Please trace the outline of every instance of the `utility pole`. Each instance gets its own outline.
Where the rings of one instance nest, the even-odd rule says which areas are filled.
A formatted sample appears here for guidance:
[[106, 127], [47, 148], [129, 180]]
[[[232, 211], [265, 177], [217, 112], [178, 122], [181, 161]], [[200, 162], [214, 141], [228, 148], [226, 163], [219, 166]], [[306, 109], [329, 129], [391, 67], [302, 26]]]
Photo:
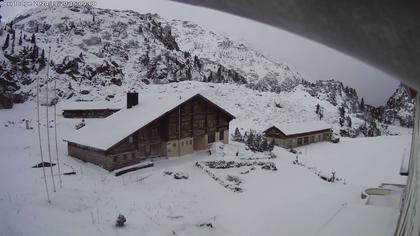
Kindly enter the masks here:
[[[58, 169], [58, 174], [59, 178], [60, 188], [62, 188], [62, 182], [60, 166], [58, 152], [57, 134], [57, 124], [56, 119], [57, 121], [57, 115], [56, 108], [57, 100], [54, 104], [54, 122], [55, 140], [56, 157]], [[54, 98], [57, 99], [57, 82], [55, 77], [54, 80], [54, 88], [55, 94]]]
[[42, 166], [44, 180], [47, 198], [48, 203], [51, 203], [49, 193], [46, 177], [44, 162], [43, 155], [42, 144], [41, 140], [40, 121], [40, 113], [39, 108], [40, 110], [39, 92], [39, 77], [37, 80], [37, 119], [38, 135], [40, 151], [41, 162]]
[[56, 192], [55, 182], [54, 178], [52, 162], [51, 149], [50, 139], [49, 128], [49, 85], [49, 71], [50, 57], [51, 47], [49, 47], [49, 52], [47, 68], [47, 72], [46, 91], [46, 122], [47, 134], [48, 150], [48, 154], [50, 165], [50, 170], [52, 179], [53, 187], [53, 191]]

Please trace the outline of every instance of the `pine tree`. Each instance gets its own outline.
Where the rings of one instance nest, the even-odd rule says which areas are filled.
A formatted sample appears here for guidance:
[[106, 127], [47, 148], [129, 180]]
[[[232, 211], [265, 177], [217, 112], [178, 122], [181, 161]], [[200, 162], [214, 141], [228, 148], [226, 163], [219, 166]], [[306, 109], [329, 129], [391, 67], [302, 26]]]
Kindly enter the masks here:
[[39, 53], [39, 48], [36, 46], [33, 47], [32, 56], [32, 61], [34, 62], [38, 59]]
[[342, 128], [344, 125], [344, 119], [340, 117], [339, 119], [339, 123]]
[[266, 138], [263, 138], [263, 140], [261, 144], [261, 150], [264, 151], [268, 151], [269, 147], [268, 149], [269, 145], [268, 142]]
[[4, 44], [2, 48], [4, 50], [6, 50], [9, 46], [10, 35], [8, 34], [7, 34]]
[[43, 48], [41, 54], [41, 59], [44, 60], [45, 60], [45, 52]]
[[33, 33], [31, 39], [31, 43], [35, 45], [36, 44], [36, 40], [35, 33]]
[[364, 98], [361, 98], [360, 107], [361, 110], [364, 110], [365, 109]]
[[250, 131], [247, 137], [246, 142], [247, 146], [252, 150], [254, 146], [255, 140], [255, 136], [253, 131]]
[[263, 151], [262, 147], [261, 143], [262, 145], [263, 140], [262, 136], [260, 134], [256, 134], [254, 140], [254, 142], [253, 142], [251, 150], [258, 151], [260, 152]]
[[21, 47], [23, 41], [22, 38], [22, 34], [21, 32], [18, 43]]
[[348, 127], [350, 127], [351, 129], [352, 125], [352, 121], [350, 117], [351, 116], [347, 116], [346, 118]]
[[339, 112], [340, 118], [344, 119], [345, 115], [345, 108], [343, 103], [342, 106], [338, 108], [339, 110]]
[[315, 110], [316, 114], [319, 114], [320, 110], [320, 106], [318, 103], [316, 106], [316, 112]]

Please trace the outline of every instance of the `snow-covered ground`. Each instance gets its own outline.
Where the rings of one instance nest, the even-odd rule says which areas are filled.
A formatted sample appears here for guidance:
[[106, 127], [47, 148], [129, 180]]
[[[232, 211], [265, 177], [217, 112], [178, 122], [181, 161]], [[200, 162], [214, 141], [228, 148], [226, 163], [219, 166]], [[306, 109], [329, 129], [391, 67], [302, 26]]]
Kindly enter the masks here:
[[[76, 171], [76, 175], [62, 176], [63, 186], [53, 193], [50, 172], [46, 169], [52, 203], [47, 204], [41, 169], [30, 168], [40, 162], [36, 126], [36, 110], [33, 102], [17, 105], [11, 110], [0, 110], [0, 217], [0, 235], [195, 235], [392, 235], [399, 211], [398, 206], [366, 206], [360, 198], [361, 191], [369, 187], [375, 187], [383, 183], [405, 183], [406, 178], [398, 175], [403, 154], [408, 155], [411, 138], [408, 130], [397, 130], [402, 135], [352, 139], [344, 138], [337, 144], [324, 142], [298, 148], [299, 160], [304, 166], [291, 164], [297, 156], [281, 148], [275, 148], [276, 159], [267, 159], [268, 155], [249, 151], [241, 144], [233, 142], [228, 145], [217, 144], [211, 147], [212, 155], [205, 151], [178, 158], [156, 160], [154, 167], [140, 170], [116, 177], [96, 166], [82, 162], [67, 155], [66, 146], [60, 139], [74, 130], [74, 125], [81, 121], [77, 119], [68, 119], [58, 116], [59, 154], [63, 172]], [[167, 85], [151, 86], [139, 92], [188, 92], [193, 89], [199, 90], [239, 117], [231, 122], [231, 133], [236, 126], [246, 129], [253, 128], [259, 131], [271, 122], [276, 123], [297, 120], [305, 121], [317, 118], [313, 111], [316, 100], [302, 91], [285, 95], [276, 103], [281, 103], [282, 108], [274, 107], [274, 101], [278, 95], [271, 93], [254, 93], [235, 85], [217, 85], [194, 83], [182, 83]], [[196, 162], [203, 164], [205, 160], [232, 160], [238, 162], [253, 162], [252, 157], [264, 162], [274, 162], [278, 171], [266, 170], [257, 165], [230, 169], [209, 169], [218, 179], [228, 183], [227, 175], [237, 176], [242, 182], [238, 185], [244, 190], [238, 193], [224, 187], [201, 168], [196, 166]], [[336, 170], [336, 176], [346, 180], [335, 183], [324, 182], [315, 174], [317, 170], [327, 174]], [[126, 227], [117, 229], [114, 225], [119, 212], [127, 218]], [[186, 173], [190, 178], [177, 180], [171, 175], [165, 175], [164, 171]], [[337, 125], [333, 113], [329, 114], [327, 109], [325, 120], [333, 125]], [[43, 156], [48, 156], [43, 125]], [[34, 130], [26, 130], [24, 119], [29, 119]], [[107, 135], [105, 130], [97, 136]], [[88, 125], [96, 120], [86, 120]], [[55, 176], [56, 186], [59, 176]], [[55, 148], [52, 153], [55, 160]], [[54, 174], [58, 173], [55, 165]]]

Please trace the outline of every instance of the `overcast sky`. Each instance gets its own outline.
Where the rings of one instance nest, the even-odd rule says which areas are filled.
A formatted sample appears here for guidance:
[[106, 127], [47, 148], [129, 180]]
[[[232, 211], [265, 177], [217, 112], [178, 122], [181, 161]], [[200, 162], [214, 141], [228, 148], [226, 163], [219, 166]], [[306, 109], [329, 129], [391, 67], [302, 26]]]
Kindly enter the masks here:
[[[96, 0], [96, 6], [101, 8], [124, 9], [136, 10], [141, 13], [157, 13], [166, 19], [176, 19], [189, 20], [215, 32], [223, 34], [235, 40], [239, 40], [246, 43], [272, 60], [286, 64], [303, 75], [305, 79], [312, 81], [333, 78], [357, 89], [359, 96], [364, 97], [366, 102], [375, 105], [383, 105], [398, 85], [400, 81], [366, 64], [346, 55], [317, 43], [276, 28], [240, 17], [209, 9], [163, 0], [126, 0], [122, 1], [108, 0]], [[18, 14], [28, 8], [22, 7], [1, 7], [0, 12], [6, 22]], [[24, 0], [5, 0], [11, 2], [15, 1], [24, 2]]]

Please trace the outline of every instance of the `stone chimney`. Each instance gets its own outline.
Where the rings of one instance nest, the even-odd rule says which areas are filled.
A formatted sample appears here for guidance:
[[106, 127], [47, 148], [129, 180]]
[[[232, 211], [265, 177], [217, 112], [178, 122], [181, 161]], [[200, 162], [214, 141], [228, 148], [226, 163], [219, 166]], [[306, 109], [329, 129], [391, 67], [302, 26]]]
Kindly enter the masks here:
[[134, 106], [138, 105], [138, 93], [136, 92], [128, 92], [127, 95], [127, 109], [129, 109], [133, 107]]

